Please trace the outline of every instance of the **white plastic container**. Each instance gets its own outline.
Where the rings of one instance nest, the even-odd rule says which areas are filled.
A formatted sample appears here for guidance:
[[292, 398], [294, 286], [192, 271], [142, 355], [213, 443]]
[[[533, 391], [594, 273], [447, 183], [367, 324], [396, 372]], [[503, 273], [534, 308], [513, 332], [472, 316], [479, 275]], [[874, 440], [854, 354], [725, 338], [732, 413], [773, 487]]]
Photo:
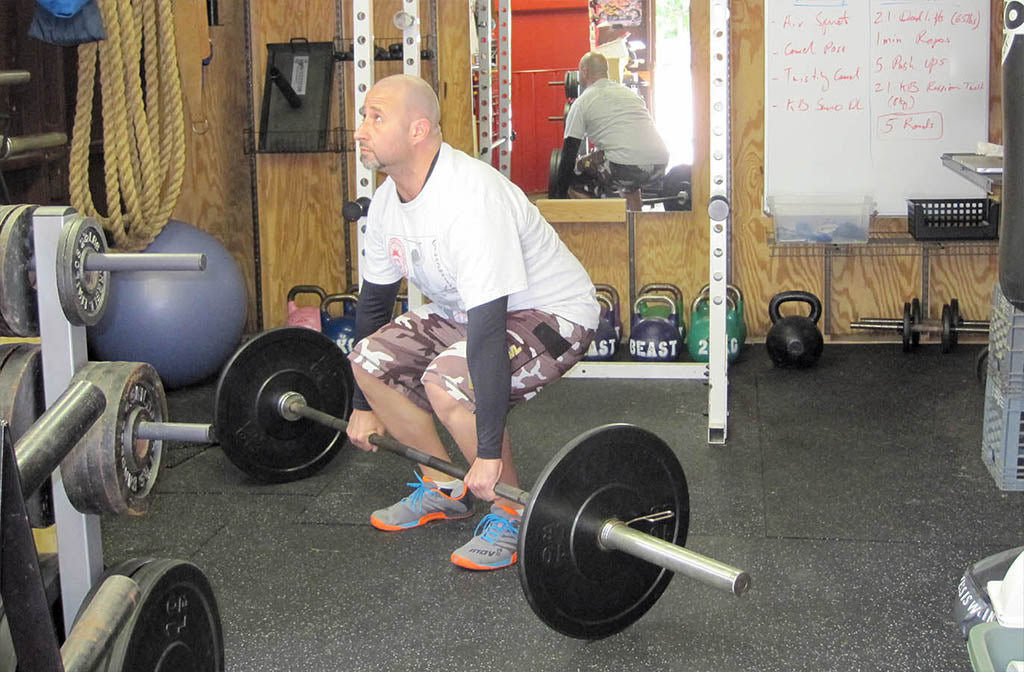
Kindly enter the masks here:
[[870, 219], [875, 209], [874, 198], [866, 195], [795, 195], [769, 195], [766, 199], [768, 211], [775, 221], [775, 243], [827, 243], [854, 244], [867, 242]]

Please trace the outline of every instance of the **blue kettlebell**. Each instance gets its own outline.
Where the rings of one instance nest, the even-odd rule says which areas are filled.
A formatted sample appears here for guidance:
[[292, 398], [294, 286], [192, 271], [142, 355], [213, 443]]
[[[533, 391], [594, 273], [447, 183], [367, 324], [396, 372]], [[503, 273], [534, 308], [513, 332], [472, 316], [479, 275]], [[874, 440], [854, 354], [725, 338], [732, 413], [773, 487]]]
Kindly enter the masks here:
[[[598, 298], [603, 294], [611, 306], [611, 322], [614, 327], [617, 341], [621, 341], [622, 331], [622, 315], [620, 301], [620, 297], [614, 286], [607, 284], [593, 284]], [[602, 316], [604, 310], [602, 308]]]
[[594, 337], [583, 359], [589, 361], [605, 361], [612, 360], [616, 354], [618, 343], [618, 333], [614, 324], [615, 306], [606, 294], [602, 293], [596, 295], [598, 303], [602, 306], [598, 325], [595, 331]]
[[[352, 317], [354, 318], [356, 311], [356, 302], [346, 301], [343, 306], [343, 315]], [[351, 285], [346, 289], [344, 294], [354, 296], [358, 299], [359, 287], [358, 285]], [[326, 321], [327, 317], [324, 318]]]
[[[650, 294], [638, 296], [633, 305], [632, 320], [632, 327], [629, 339], [630, 356], [635, 361], [662, 362], [672, 362], [677, 360], [680, 352], [680, 337], [676, 303], [666, 295]], [[652, 310], [657, 306], [658, 311]]]
[[[639, 291], [639, 295], [646, 295], [659, 292], [669, 294], [675, 301], [676, 308], [675, 315], [675, 320], [678, 326], [680, 343], [685, 343], [687, 331], [683, 313], [685, 309], [683, 295], [680, 289], [673, 284], [667, 283], [651, 283], [641, 287]], [[652, 313], [658, 315], [665, 315], [664, 307], [656, 306], [645, 306], [641, 307], [644, 313]]]
[[[338, 345], [345, 354], [350, 354], [355, 344], [355, 326], [354, 307], [358, 299], [354, 294], [339, 293], [327, 295], [321, 303], [321, 310], [325, 317], [322, 332]], [[329, 306], [334, 303], [343, 303], [343, 310], [341, 315], [335, 316], [330, 315]], [[346, 315], [345, 309], [352, 305], [353, 315]]]

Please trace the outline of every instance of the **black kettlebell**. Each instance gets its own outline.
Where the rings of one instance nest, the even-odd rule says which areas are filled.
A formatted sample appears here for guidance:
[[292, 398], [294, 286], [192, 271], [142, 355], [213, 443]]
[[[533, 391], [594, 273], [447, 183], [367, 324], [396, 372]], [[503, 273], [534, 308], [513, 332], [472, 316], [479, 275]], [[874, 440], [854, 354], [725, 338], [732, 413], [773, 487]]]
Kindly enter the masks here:
[[[792, 290], [778, 293], [770, 301], [768, 311], [773, 324], [766, 337], [766, 345], [769, 355], [775, 366], [793, 368], [808, 368], [816, 364], [823, 350], [823, 337], [817, 326], [822, 310], [821, 302], [814, 294], [804, 291]], [[809, 316], [780, 316], [779, 308], [784, 302], [801, 301], [810, 305], [811, 311]]]

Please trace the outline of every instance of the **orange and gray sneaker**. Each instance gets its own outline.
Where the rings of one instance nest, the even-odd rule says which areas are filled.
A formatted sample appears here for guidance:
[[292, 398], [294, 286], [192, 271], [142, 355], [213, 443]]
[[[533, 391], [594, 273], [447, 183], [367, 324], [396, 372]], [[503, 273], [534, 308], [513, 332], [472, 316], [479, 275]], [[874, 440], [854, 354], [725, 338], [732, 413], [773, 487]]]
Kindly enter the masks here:
[[452, 553], [451, 560], [455, 565], [472, 570], [494, 570], [513, 565], [517, 560], [517, 550], [521, 513], [503, 505], [493, 504], [490, 512], [480, 522], [472, 539], [467, 543]]
[[450, 520], [466, 518], [472, 515], [473, 511], [467, 496], [468, 491], [463, 484], [457, 497], [448, 489], [441, 488], [433, 481], [424, 479], [416, 472], [416, 482], [410, 482], [406, 484], [414, 489], [411, 494], [389, 507], [375, 511], [371, 514], [370, 521], [375, 528], [386, 531], [400, 531], [420, 526], [435, 520]]

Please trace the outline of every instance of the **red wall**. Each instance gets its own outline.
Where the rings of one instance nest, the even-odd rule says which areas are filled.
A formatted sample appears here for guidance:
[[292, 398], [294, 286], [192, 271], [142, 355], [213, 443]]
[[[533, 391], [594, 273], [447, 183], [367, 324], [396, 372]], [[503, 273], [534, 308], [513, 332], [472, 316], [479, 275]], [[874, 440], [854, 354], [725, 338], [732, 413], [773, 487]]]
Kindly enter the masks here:
[[561, 146], [564, 126], [561, 121], [548, 121], [547, 116], [561, 116], [566, 101], [563, 86], [549, 86], [548, 81], [563, 81], [566, 70], [576, 70], [580, 57], [589, 50], [588, 9], [586, 0], [512, 0], [512, 98], [513, 124], [517, 135], [512, 155], [511, 177], [526, 193], [547, 191], [548, 171], [551, 150]]

